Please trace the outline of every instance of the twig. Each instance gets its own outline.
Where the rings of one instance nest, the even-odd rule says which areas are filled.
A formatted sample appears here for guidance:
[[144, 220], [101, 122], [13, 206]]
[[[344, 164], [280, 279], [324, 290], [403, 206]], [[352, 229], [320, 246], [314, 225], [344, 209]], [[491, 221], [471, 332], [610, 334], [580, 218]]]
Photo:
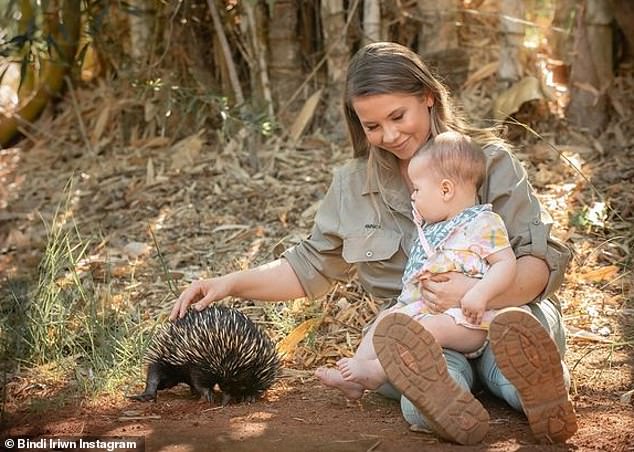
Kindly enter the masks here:
[[165, 276], [169, 290], [173, 294], [175, 298], [178, 298], [179, 296], [174, 286], [173, 281], [165, 260], [159, 246], [151, 226], [148, 227], [148, 228], [158, 255], [159, 261], [161, 265], [162, 270]]
[[220, 42], [227, 67], [230, 81], [236, 97], [236, 102], [239, 106], [244, 103], [244, 98], [241, 87], [228, 43], [216, 5], [214, 0], [207, 0], [214, 26]]
[[81, 134], [86, 146], [92, 155], [95, 155], [95, 151], [93, 147], [88, 138], [85, 127], [78, 104], [76, 98], [74, 94], [74, 89], [70, 78], [66, 75], [65, 80], [68, 86], [69, 92], [72, 102], [73, 108], [77, 117]]
[[118, 421], [129, 421], [148, 420], [159, 420], [163, 418], [159, 415], [148, 415], [146, 416], [122, 416], [117, 418]]
[[[160, 66], [158, 65], [163, 61], [171, 47], [171, 41], [173, 33], [173, 24], [176, 17], [183, 2], [176, 2], [175, 7], [173, 12], [168, 22], [169, 24], [167, 35], [166, 43], [164, 43], [164, 51], [156, 61], [149, 66], [153, 68]], [[152, 41], [152, 48], [154, 49], [156, 44], [154, 44], [160, 40], [157, 38]], [[151, 52], [151, 55], [154, 55], [154, 52]]]

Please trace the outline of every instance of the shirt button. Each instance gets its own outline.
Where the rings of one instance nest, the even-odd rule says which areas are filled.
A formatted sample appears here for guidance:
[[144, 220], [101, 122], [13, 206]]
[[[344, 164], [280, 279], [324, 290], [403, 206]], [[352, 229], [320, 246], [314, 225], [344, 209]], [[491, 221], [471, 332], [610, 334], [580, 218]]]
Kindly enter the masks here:
[[540, 220], [537, 218], [536, 218], [532, 220], [532, 224], [534, 225], [538, 225], [540, 224]]
[[371, 251], [367, 251], [366, 253], [366, 257], [368, 257], [368, 258], [373, 256], [373, 252]]

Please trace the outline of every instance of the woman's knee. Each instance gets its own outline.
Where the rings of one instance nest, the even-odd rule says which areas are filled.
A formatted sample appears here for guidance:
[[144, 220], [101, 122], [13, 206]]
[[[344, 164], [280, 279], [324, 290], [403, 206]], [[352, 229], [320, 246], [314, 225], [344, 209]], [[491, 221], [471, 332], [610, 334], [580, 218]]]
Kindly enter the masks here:
[[539, 302], [530, 304], [529, 307], [532, 313], [540, 322], [547, 331], [557, 346], [561, 357], [562, 357], [562, 360], [566, 350], [566, 337], [565, 328], [563, 323], [563, 319], [559, 310], [553, 301], [546, 299]]

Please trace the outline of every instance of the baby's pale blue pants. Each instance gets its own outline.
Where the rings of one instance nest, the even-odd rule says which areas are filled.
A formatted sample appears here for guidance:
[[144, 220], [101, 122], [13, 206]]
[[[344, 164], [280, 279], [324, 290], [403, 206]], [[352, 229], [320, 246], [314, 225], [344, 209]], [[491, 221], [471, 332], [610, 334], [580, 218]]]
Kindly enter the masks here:
[[[497, 366], [491, 347], [487, 346], [481, 356], [472, 360], [467, 360], [463, 354], [450, 350], [444, 350], [448, 371], [454, 380], [466, 390], [470, 391], [474, 386], [475, 378], [494, 395], [504, 400], [513, 408], [518, 411], [523, 411], [518, 392], [514, 386], [506, 379]], [[560, 312], [549, 299], [529, 305], [533, 314], [541, 322], [555, 342], [562, 358], [565, 352], [565, 332]], [[378, 392], [391, 399], [400, 400], [402, 415], [409, 424], [429, 428], [424, 416], [420, 413], [413, 403], [399, 393], [392, 385], [388, 383], [379, 388]], [[570, 377], [566, 367], [563, 363], [565, 386], [570, 388]]]

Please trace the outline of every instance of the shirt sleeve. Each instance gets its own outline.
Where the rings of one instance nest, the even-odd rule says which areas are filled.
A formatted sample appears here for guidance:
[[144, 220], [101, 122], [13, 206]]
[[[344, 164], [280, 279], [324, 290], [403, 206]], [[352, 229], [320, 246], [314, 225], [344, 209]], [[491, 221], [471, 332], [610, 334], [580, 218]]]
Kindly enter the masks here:
[[339, 222], [341, 206], [342, 185], [340, 171], [336, 171], [328, 191], [321, 203], [317, 211], [313, 228], [309, 237], [286, 251], [282, 255], [290, 264], [297, 276], [307, 296], [312, 299], [317, 298], [327, 293], [335, 281], [345, 281], [349, 279], [352, 266], [342, 258], [343, 240], [340, 233], [340, 226]]
[[506, 149], [496, 146], [489, 146], [484, 149], [487, 154], [487, 172], [488, 176], [480, 191], [481, 202], [491, 203], [494, 211], [500, 215], [504, 221], [512, 248], [517, 258], [527, 255], [532, 255], [545, 261], [550, 269], [549, 280], [545, 289], [535, 301], [542, 300], [555, 292], [562, 283], [565, 271], [570, 258], [570, 252], [565, 245], [552, 237], [550, 233], [553, 222], [549, 214], [542, 209], [533, 189], [528, 180], [526, 172], [517, 158]]

